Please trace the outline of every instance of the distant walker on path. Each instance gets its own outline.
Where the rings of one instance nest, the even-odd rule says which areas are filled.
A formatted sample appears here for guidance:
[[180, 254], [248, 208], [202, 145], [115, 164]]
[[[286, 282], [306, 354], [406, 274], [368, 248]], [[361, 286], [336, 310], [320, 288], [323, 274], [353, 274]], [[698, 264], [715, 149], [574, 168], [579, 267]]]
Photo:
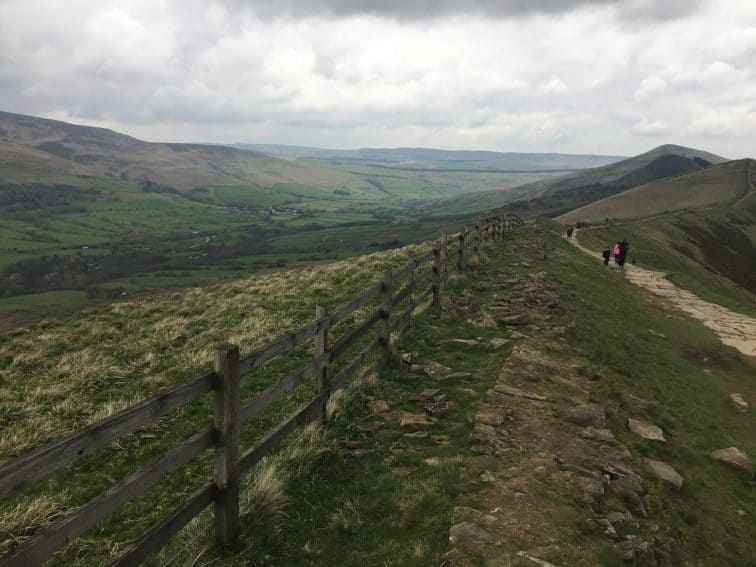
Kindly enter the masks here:
[[629, 250], [629, 245], [625, 238], [618, 245], [619, 249], [619, 253], [618, 264], [620, 269], [623, 269], [626, 261], [627, 254]]

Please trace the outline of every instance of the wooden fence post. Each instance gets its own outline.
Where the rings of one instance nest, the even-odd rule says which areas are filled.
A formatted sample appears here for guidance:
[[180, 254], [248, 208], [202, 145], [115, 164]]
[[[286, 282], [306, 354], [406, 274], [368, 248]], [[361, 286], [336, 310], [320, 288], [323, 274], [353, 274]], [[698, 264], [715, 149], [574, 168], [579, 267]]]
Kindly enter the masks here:
[[466, 263], [465, 250], [465, 243], [467, 235], [467, 229], [465, 226], [460, 233], [459, 238], [459, 247], [458, 272], [463, 274], [465, 267]]
[[[418, 265], [415, 258], [415, 254], [411, 251], [408, 255], [408, 263], [410, 263], [412, 267], [408, 276], [407, 282], [407, 286], [410, 286], [414, 284], [415, 277], [415, 273]], [[407, 304], [413, 304], [414, 302], [413, 295], [415, 291], [410, 291], [407, 298]], [[406, 328], [411, 328], [412, 324], [411, 314]]]
[[[434, 263], [433, 268], [432, 291], [432, 306], [440, 306], [440, 293], [441, 271], [441, 241], [433, 248]], [[441, 237], [445, 239], [445, 236]]]
[[392, 275], [391, 271], [386, 271], [383, 276], [381, 290], [382, 288], [382, 296], [381, 317], [383, 321], [381, 334], [382, 356], [382, 364], [387, 365], [390, 358], [391, 320], [392, 302]]
[[239, 529], [239, 414], [240, 400], [239, 347], [234, 345], [225, 345], [216, 348], [214, 367], [216, 376], [214, 425], [216, 434], [214, 480], [216, 490], [214, 507], [216, 544], [223, 545], [231, 543], [238, 537]]
[[[316, 305], [315, 319], [319, 324], [317, 333], [314, 342], [314, 358], [317, 359], [323, 356], [327, 352], [328, 332], [328, 328], [325, 322], [328, 312], [326, 307], [321, 305]], [[328, 389], [328, 368], [327, 364], [317, 370], [314, 377], [314, 392], [316, 396], [320, 395]], [[323, 400], [320, 415], [320, 422], [326, 424], [326, 412], [327, 398]]]
[[479, 258], [480, 248], [481, 237], [480, 218], [478, 217], [475, 223], [475, 233], [474, 254], [475, 258]]
[[440, 269], [439, 293], [442, 293], [445, 287], [445, 281], [448, 269], [447, 265], [448, 261], [448, 235], [443, 233], [442, 237], [440, 255], [441, 256]]

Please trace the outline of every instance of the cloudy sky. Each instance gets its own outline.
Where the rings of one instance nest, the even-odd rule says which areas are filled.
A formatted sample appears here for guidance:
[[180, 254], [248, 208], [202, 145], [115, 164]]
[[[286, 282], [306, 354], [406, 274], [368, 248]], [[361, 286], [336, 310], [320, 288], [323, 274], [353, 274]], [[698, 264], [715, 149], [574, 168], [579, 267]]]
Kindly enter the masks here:
[[0, 0], [0, 109], [107, 127], [151, 141], [282, 143], [341, 148], [385, 146], [413, 146], [510, 151], [549, 151], [630, 155], [667, 142], [698, 147], [733, 158], [756, 155], [756, 0], [235, 0]]

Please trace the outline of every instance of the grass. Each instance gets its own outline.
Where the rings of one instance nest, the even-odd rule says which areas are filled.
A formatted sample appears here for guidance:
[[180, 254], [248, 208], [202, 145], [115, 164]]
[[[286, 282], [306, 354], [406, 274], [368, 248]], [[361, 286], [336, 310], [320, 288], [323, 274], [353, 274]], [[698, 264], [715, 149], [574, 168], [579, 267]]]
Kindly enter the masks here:
[[[665, 272], [673, 283], [694, 293], [707, 300], [752, 316], [756, 316], [756, 300], [751, 292], [734, 283], [728, 276], [738, 278], [737, 274], [728, 273], [718, 274], [716, 270], [702, 254], [695, 241], [689, 238], [681, 226], [705, 226], [717, 218], [710, 213], [702, 214], [690, 212], [670, 217], [666, 216], [644, 221], [623, 224], [612, 227], [599, 227], [578, 231], [577, 237], [582, 245], [597, 252], [609, 244], [621, 239], [627, 239], [631, 246], [629, 257], [635, 258], [639, 266]], [[730, 270], [738, 271], [749, 256], [748, 250], [742, 250], [740, 258]], [[714, 251], [720, 258], [727, 253], [727, 242], [720, 238], [718, 252]], [[679, 245], [683, 245], [690, 251], [687, 255], [680, 252]], [[756, 245], [751, 249], [756, 252]]]
[[[6, 459], [102, 418], [190, 377], [210, 363], [215, 344], [233, 342], [246, 352], [312, 319], [315, 303], [336, 307], [375, 282], [384, 269], [393, 269], [406, 259], [407, 250], [378, 254], [315, 268], [268, 275], [202, 289], [192, 289], [155, 299], [111, 305], [105, 309], [78, 314], [64, 321], [44, 321], [0, 336], [0, 458]], [[30, 534], [28, 517], [19, 510], [56, 510], [76, 507], [197, 430], [199, 424], [211, 422], [211, 400], [203, 399], [165, 417], [6, 501], [0, 513], [5, 536], [0, 547], [5, 552]], [[70, 561], [74, 556], [81, 565], [100, 564], [111, 550], [133, 538], [211, 476], [208, 454], [167, 478], [159, 489], [154, 489], [97, 528], [92, 536], [81, 538], [57, 555], [57, 561]], [[304, 347], [245, 378], [242, 394], [248, 398], [302, 363], [308, 355]], [[307, 399], [311, 389], [304, 385], [285, 401], [271, 408], [242, 433], [247, 447]], [[332, 333], [336, 337], [375, 306], [368, 305]], [[305, 462], [307, 451], [295, 455], [299, 462]], [[56, 495], [52, 505], [45, 505], [51, 495]], [[42, 513], [38, 525], [49, 520]]]
[[[644, 470], [641, 457], [649, 457], [669, 463], [686, 477], [686, 485], [679, 494], [656, 481], [651, 521], [683, 534], [682, 560], [689, 563], [735, 564], [745, 557], [754, 557], [752, 525], [737, 518], [736, 510], [743, 509], [749, 518], [756, 514], [752, 483], [725, 469], [708, 457], [712, 449], [736, 445], [749, 454], [756, 455], [756, 421], [753, 414], [741, 415], [729, 408], [726, 402], [727, 395], [735, 390], [756, 400], [756, 384], [753, 364], [746, 361], [733, 349], [723, 346], [713, 333], [700, 324], [653, 309], [615, 272], [610, 274], [588, 258], [578, 258], [562, 244], [554, 257], [554, 276], [569, 290], [568, 319], [578, 322], [570, 336], [570, 342], [581, 351], [592, 368], [598, 369], [594, 376], [597, 399], [612, 400], [609, 418], [610, 427], [631, 450], [638, 469]], [[666, 445], [650, 444], [629, 433], [625, 421], [628, 416], [639, 417], [661, 426], [670, 440]], [[637, 398], [646, 400], [640, 407]], [[697, 536], [706, 532], [705, 540]]]
[[[726, 404], [726, 394], [737, 390], [750, 400], [756, 399], [753, 367], [702, 326], [647, 304], [618, 272], [610, 272], [560, 239], [561, 227], [523, 244], [546, 254], [537, 267], [523, 260], [514, 241], [485, 251], [485, 258], [464, 277], [450, 279], [447, 301], [464, 296], [469, 315], [461, 315], [449, 305], [418, 318], [397, 347], [474, 375], [468, 382], [436, 382], [407, 373], [399, 364], [363, 376], [329, 402], [329, 429], [304, 428], [291, 444], [261, 463], [244, 482], [243, 537], [239, 544], [220, 551], [211, 545], [210, 515], [201, 515], [148, 564], [340, 564], [439, 564], [447, 548], [453, 506], [475, 504], [488, 485], [469, 471], [474, 404], [495, 381], [512, 344], [497, 350], [476, 350], [448, 339], [498, 338], [503, 332], [487, 314], [487, 306], [506, 285], [502, 271], [524, 274], [543, 270], [559, 292], [560, 302], [548, 325], [565, 327], [569, 352], [581, 359], [580, 372], [590, 380], [592, 398], [606, 408], [610, 427], [632, 453], [631, 463], [646, 476], [652, 499], [651, 514], [641, 529], [629, 533], [650, 538], [645, 526], [656, 524], [665, 543], [678, 534], [682, 543], [673, 545], [674, 559], [684, 563], [733, 564], [754, 554], [756, 502], [752, 483], [709, 459], [711, 449], [735, 445], [756, 456], [756, 416], [734, 413]], [[141, 302], [119, 304], [60, 322], [46, 322], [4, 335], [0, 341], [0, 454], [6, 458], [185, 379], [209, 362], [216, 342], [238, 342], [245, 351], [310, 319], [316, 302], [336, 306], [373, 281], [379, 271], [402, 262], [405, 251], [393, 251], [320, 267], [258, 277]], [[4, 504], [0, 513], [4, 550], [31, 533], [28, 526], [41, 526], [100, 491], [209, 421], [210, 400], [203, 400], [99, 452]], [[98, 565], [210, 477], [211, 457], [207, 454], [58, 554], [52, 562]], [[588, 518], [591, 512], [569, 487], [543, 484], [535, 494], [568, 528], [559, 531], [568, 541], [561, 559], [576, 564], [592, 556], [596, 563], [617, 564], [616, 554]], [[404, 437], [395, 413], [376, 412], [370, 401], [385, 400], [393, 411], [422, 412], [411, 396], [432, 385], [449, 405], [423, 438]], [[307, 385], [242, 432], [247, 447], [310, 395]], [[245, 379], [243, 397], [260, 390], [309, 355], [305, 348]], [[666, 461], [686, 477], [686, 486], [675, 492], [645, 474], [644, 456]], [[670, 440], [664, 447], [651, 445], [626, 431], [628, 415], [661, 425]], [[512, 553], [521, 544], [515, 537], [499, 550]], [[615, 510], [625, 503], [612, 497], [605, 504]]]

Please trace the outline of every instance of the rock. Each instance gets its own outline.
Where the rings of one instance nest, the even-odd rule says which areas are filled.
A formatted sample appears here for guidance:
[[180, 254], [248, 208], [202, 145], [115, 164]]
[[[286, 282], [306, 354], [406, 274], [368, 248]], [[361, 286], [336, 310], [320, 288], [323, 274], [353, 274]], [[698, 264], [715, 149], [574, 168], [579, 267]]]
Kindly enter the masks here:
[[525, 391], [521, 389], [509, 386], [497, 382], [493, 389], [497, 392], [505, 394], [510, 396], [517, 397], [539, 401], [545, 401], [548, 399], [546, 397], [533, 393]]
[[607, 512], [607, 520], [613, 525], [615, 524], [620, 525], [632, 523], [633, 519], [632, 515], [628, 512], [615, 512]]
[[478, 423], [491, 426], [496, 426], [500, 425], [504, 422], [506, 415], [503, 409], [504, 408], [494, 407], [481, 408], [476, 414], [475, 421]]
[[744, 413], [749, 410], [749, 406], [747, 402], [743, 398], [740, 394], [734, 393], [729, 395], [728, 399], [731, 406], [737, 410]]
[[495, 477], [491, 472], [487, 470], [480, 474], [480, 480], [484, 482], [488, 482], [492, 483], [496, 481]]
[[418, 360], [419, 353], [415, 351], [409, 352], [401, 354], [401, 358], [404, 363], [408, 365], [412, 365]]
[[600, 480], [588, 478], [578, 477], [575, 480], [583, 494], [585, 500], [590, 503], [598, 502], [605, 496], [605, 489], [603, 484]]
[[438, 394], [440, 390], [436, 388], [427, 388], [418, 393], [418, 397], [422, 399], [425, 400], [435, 397]]
[[448, 410], [451, 406], [449, 402], [443, 401], [437, 401], [430, 403], [430, 402], [423, 405], [423, 409], [427, 412], [431, 414], [439, 413]]
[[635, 549], [633, 543], [630, 541], [623, 541], [616, 544], [617, 550], [624, 561], [632, 562], [635, 558]]
[[505, 345], [510, 342], [509, 339], [499, 338], [494, 338], [489, 341], [489, 344], [492, 348], [497, 349]]
[[646, 459], [646, 462], [653, 474], [662, 480], [669, 483], [678, 488], [682, 488], [685, 479], [671, 466], [663, 462], [651, 459]]
[[462, 522], [451, 526], [449, 533], [449, 541], [450, 545], [466, 547], [489, 544], [493, 542], [493, 538], [489, 532], [477, 525], [471, 522]]
[[478, 346], [481, 343], [477, 340], [473, 339], [451, 339], [449, 342], [462, 345]]
[[431, 435], [431, 440], [438, 444], [448, 443], [450, 439], [448, 435]]
[[468, 372], [452, 372], [444, 376], [439, 376], [435, 378], [440, 379], [446, 378], [447, 379], [452, 379], [463, 380], [472, 378], [472, 374]]
[[436, 456], [435, 456], [424, 459], [424, 463], [428, 466], [435, 467], [440, 467], [442, 463], [441, 459]]
[[592, 426], [589, 426], [582, 431], [581, 434], [583, 438], [613, 445], [616, 444], [616, 440], [612, 432], [608, 429], [597, 429]]
[[608, 519], [600, 519], [597, 521], [600, 526], [604, 528], [603, 534], [611, 539], [616, 540], [618, 539], [618, 535], [616, 530]]
[[630, 430], [645, 439], [666, 442], [662, 429], [656, 426], [643, 421], [629, 418], [628, 423]]
[[429, 376], [433, 377], [446, 376], [452, 373], [452, 369], [443, 365], [432, 360], [427, 360], [422, 366], [423, 371]]
[[373, 413], [384, 413], [389, 412], [390, 408], [386, 401], [380, 400], [369, 401], [369, 407]]
[[424, 374], [424, 370], [422, 365], [416, 364], [412, 363], [414, 364], [411, 364], [409, 369], [410, 373], [415, 374]]
[[588, 478], [594, 479], [598, 479], [600, 475], [595, 472], [580, 466], [566, 462], [560, 458], [556, 456], [555, 460], [560, 470], [572, 472], [581, 476]]
[[491, 524], [495, 523], [496, 519], [495, 517], [470, 507], [462, 506], [458, 506], [453, 509], [452, 516], [452, 524], [458, 524], [464, 522], [479, 524]]
[[601, 406], [589, 404], [583, 404], [570, 409], [566, 416], [567, 420], [581, 426], [590, 426], [599, 427], [604, 425], [605, 421], [605, 414], [604, 410]]
[[406, 412], [401, 414], [400, 423], [400, 427], [427, 427], [433, 424], [433, 422], [428, 420], [425, 415], [419, 414], [414, 414]]
[[416, 431], [418, 432], [408, 433], [404, 434], [404, 437], [409, 438], [424, 438], [428, 437], [428, 433], [424, 431]]
[[496, 317], [496, 321], [499, 323], [510, 326], [519, 325], [524, 325], [529, 324], [531, 320], [530, 316], [524, 313], [519, 314], [509, 315], [500, 315]]
[[725, 464], [737, 471], [745, 473], [752, 477], [754, 472], [752, 462], [748, 456], [737, 448], [735, 447], [730, 447], [728, 448], [715, 450], [711, 454], [712, 458]]
[[540, 567], [556, 567], [556, 565], [544, 560], [538, 558], [532, 555], [531, 555], [524, 551], [518, 551], [517, 556], [531, 563]]
[[610, 484], [613, 491], [621, 495], [635, 495], [639, 497], [643, 496], [645, 494], [645, 490], [642, 485], [639, 479], [633, 476], [626, 476], [617, 479]]

